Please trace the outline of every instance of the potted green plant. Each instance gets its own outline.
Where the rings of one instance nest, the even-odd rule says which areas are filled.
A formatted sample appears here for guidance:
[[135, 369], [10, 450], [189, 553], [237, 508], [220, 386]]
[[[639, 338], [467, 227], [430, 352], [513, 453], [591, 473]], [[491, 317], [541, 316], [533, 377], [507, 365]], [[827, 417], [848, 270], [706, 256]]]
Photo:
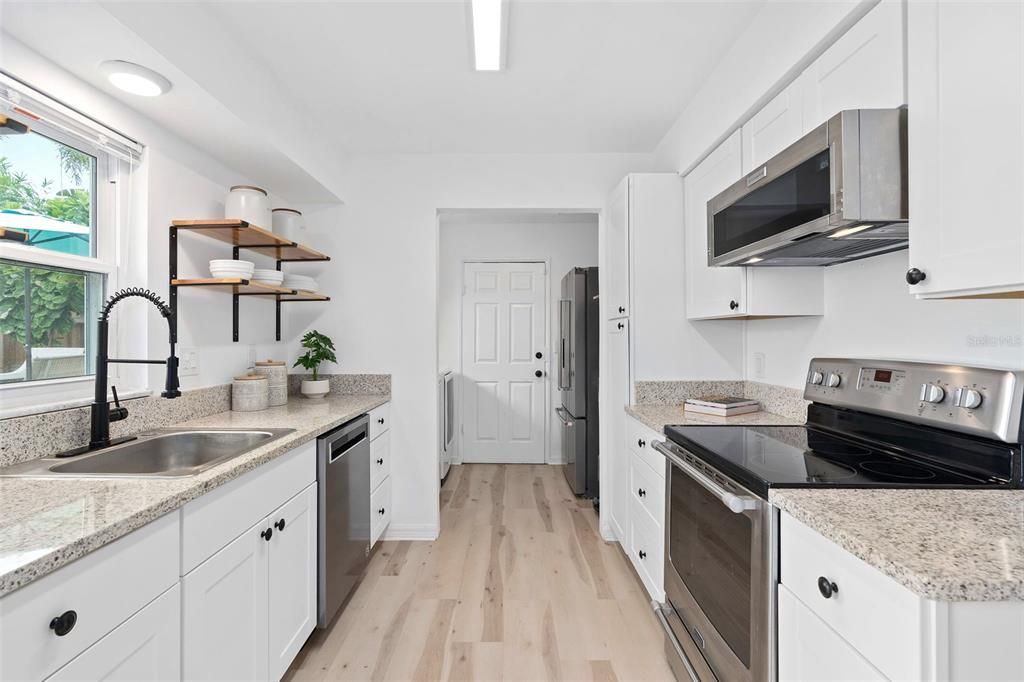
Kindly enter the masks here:
[[329, 380], [319, 378], [319, 368], [322, 362], [337, 362], [334, 345], [331, 339], [316, 330], [310, 330], [302, 337], [301, 346], [306, 349], [306, 353], [297, 359], [293, 367], [300, 366], [311, 372], [311, 379], [303, 378], [301, 385], [301, 392], [304, 397], [312, 399], [322, 399], [329, 391]]

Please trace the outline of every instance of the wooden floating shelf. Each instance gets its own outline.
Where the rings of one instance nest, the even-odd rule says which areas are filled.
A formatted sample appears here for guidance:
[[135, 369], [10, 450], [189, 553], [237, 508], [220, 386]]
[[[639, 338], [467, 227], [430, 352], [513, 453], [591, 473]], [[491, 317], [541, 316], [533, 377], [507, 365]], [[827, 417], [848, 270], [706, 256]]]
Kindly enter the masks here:
[[227, 219], [204, 219], [172, 220], [172, 227], [182, 230], [188, 230], [239, 248], [253, 251], [280, 261], [329, 261], [330, 257], [312, 248], [286, 239], [274, 234], [270, 231], [239, 219], [225, 218]]
[[197, 279], [175, 279], [171, 281], [171, 286], [193, 286], [208, 287], [240, 295], [265, 295], [269, 296], [282, 295], [295, 295], [295, 290], [245, 279], [237, 278], [199, 278]]
[[300, 290], [296, 290], [293, 295], [283, 295], [278, 299], [282, 302], [299, 301], [327, 301], [331, 300], [329, 296], [313, 292], [304, 291]]

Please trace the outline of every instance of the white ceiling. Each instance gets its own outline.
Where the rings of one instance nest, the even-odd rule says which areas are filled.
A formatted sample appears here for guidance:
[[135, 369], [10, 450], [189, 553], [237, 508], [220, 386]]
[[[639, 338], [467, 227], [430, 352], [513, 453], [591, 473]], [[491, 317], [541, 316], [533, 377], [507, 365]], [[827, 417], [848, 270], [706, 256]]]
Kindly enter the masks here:
[[[307, 170], [347, 153], [579, 153], [652, 152], [699, 85], [751, 19], [764, 0], [588, 2], [511, 1], [507, 69], [494, 74], [471, 69], [467, 0], [408, 2], [147, 2], [23, 2], [4, 0], [3, 29], [77, 75], [105, 89], [231, 165], [274, 162], [257, 149], [261, 138]], [[147, 101], [117, 93], [104, 84], [95, 69], [102, 59], [133, 59], [163, 72], [176, 84], [170, 95]]]

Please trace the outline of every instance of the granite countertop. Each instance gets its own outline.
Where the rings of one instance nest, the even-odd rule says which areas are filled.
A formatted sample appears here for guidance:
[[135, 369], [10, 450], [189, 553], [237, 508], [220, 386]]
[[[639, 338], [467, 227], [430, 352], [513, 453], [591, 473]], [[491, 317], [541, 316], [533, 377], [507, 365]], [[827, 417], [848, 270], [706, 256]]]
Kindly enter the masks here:
[[799, 489], [772, 489], [768, 498], [776, 506], [920, 596], [941, 601], [999, 601], [1024, 600], [1024, 490], [989, 491], [985, 490]]
[[685, 411], [682, 405], [633, 405], [624, 407], [627, 413], [650, 428], [662, 433], [666, 425], [804, 425], [804, 419], [797, 419], [763, 411], [727, 417], [722, 417]]
[[0, 596], [7, 594], [141, 527], [167, 513], [341, 424], [390, 400], [390, 394], [362, 394], [358, 395], [331, 395], [323, 401], [293, 399], [286, 405], [257, 412], [226, 412], [181, 423], [182, 427], [263, 428], [294, 428], [294, 432], [195, 476], [175, 479], [83, 478], [0, 478]]

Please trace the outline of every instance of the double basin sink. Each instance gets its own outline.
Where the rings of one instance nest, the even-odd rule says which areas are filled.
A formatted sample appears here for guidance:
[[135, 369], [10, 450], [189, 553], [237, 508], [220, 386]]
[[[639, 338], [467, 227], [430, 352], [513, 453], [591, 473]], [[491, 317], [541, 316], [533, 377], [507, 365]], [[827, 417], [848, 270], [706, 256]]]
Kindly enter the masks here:
[[289, 428], [251, 430], [231, 429], [165, 429], [140, 435], [137, 439], [107, 448], [69, 458], [42, 458], [0, 469], [0, 477], [104, 477], [180, 478], [196, 475], [280, 438], [295, 431]]

